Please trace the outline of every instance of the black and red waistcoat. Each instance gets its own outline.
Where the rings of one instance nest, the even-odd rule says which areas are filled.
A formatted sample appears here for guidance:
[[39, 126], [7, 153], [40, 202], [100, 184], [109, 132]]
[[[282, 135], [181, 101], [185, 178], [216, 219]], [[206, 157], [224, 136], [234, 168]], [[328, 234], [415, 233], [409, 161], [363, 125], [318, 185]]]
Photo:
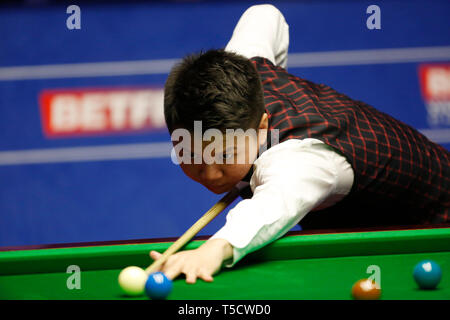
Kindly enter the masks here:
[[260, 74], [263, 87], [265, 105], [269, 120], [269, 129], [279, 129], [279, 143], [291, 139], [317, 138], [344, 155], [354, 170], [355, 178], [351, 192], [344, 200], [321, 214], [311, 213], [302, 221], [302, 225], [308, 225], [320, 227], [353, 226], [369, 226], [383, 224], [402, 224], [438, 222], [448, 222], [450, 203], [450, 153], [442, 147], [432, 142], [412, 127], [360, 101], [355, 101], [325, 85], [313, 83], [290, 74], [284, 69], [273, 65], [269, 60], [257, 57], [250, 59]]

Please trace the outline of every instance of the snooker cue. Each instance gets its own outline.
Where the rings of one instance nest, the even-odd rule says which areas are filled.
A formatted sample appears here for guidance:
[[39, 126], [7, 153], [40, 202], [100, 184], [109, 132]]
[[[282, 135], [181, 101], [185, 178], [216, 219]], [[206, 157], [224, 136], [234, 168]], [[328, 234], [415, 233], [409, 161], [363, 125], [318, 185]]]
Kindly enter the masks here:
[[149, 275], [154, 272], [158, 270], [167, 260], [170, 256], [176, 252], [192, 239], [194, 236], [210, 222], [230, 204], [239, 196], [240, 191], [239, 187], [236, 186], [230, 191], [211, 208], [179, 238], [167, 249], [159, 259], [154, 261], [150, 266], [145, 269], [145, 272]]

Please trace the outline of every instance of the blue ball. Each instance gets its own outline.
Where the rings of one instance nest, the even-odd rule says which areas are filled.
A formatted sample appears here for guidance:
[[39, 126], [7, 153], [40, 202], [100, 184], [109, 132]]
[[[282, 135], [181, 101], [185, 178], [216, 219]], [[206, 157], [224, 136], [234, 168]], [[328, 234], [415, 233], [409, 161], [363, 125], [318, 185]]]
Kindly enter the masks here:
[[166, 298], [170, 293], [172, 289], [172, 281], [168, 278], [167, 278], [165, 274], [161, 272], [156, 272], [149, 275], [145, 285], [145, 289], [146, 295], [152, 299], [157, 300], [161, 300]]
[[439, 283], [441, 279], [442, 275], [441, 269], [439, 265], [435, 262], [430, 260], [425, 260], [420, 262], [415, 266], [413, 274], [414, 279], [421, 289], [434, 289]]

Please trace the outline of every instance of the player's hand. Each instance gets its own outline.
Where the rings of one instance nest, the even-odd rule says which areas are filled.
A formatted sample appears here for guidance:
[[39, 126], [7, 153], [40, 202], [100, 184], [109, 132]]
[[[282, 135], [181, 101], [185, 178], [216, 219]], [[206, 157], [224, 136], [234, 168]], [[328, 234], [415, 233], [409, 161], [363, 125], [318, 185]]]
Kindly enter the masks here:
[[[195, 284], [197, 277], [207, 282], [213, 282], [213, 275], [220, 271], [223, 262], [231, 258], [232, 256], [232, 247], [226, 240], [220, 239], [207, 240], [202, 246], [194, 250], [188, 250], [179, 252], [170, 256], [168, 260], [164, 263], [160, 269], [169, 279], [173, 280], [181, 274], [185, 274], [187, 283]], [[150, 251], [150, 257], [155, 260], [159, 259], [162, 255], [161, 253], [154, 251]]]

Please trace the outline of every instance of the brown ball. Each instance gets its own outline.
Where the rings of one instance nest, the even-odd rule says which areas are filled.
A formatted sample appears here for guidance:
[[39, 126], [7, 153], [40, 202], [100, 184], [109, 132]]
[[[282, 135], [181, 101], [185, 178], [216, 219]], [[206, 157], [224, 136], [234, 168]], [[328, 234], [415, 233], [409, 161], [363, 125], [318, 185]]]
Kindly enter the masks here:
[[379, 285], [374, 281], [367, 279], [361, 279], [354, 284], [352, 288], [352, 296], [354, 299], [361, 300], [375, 300], [380, 298], [381, 294], [381, 289]]

